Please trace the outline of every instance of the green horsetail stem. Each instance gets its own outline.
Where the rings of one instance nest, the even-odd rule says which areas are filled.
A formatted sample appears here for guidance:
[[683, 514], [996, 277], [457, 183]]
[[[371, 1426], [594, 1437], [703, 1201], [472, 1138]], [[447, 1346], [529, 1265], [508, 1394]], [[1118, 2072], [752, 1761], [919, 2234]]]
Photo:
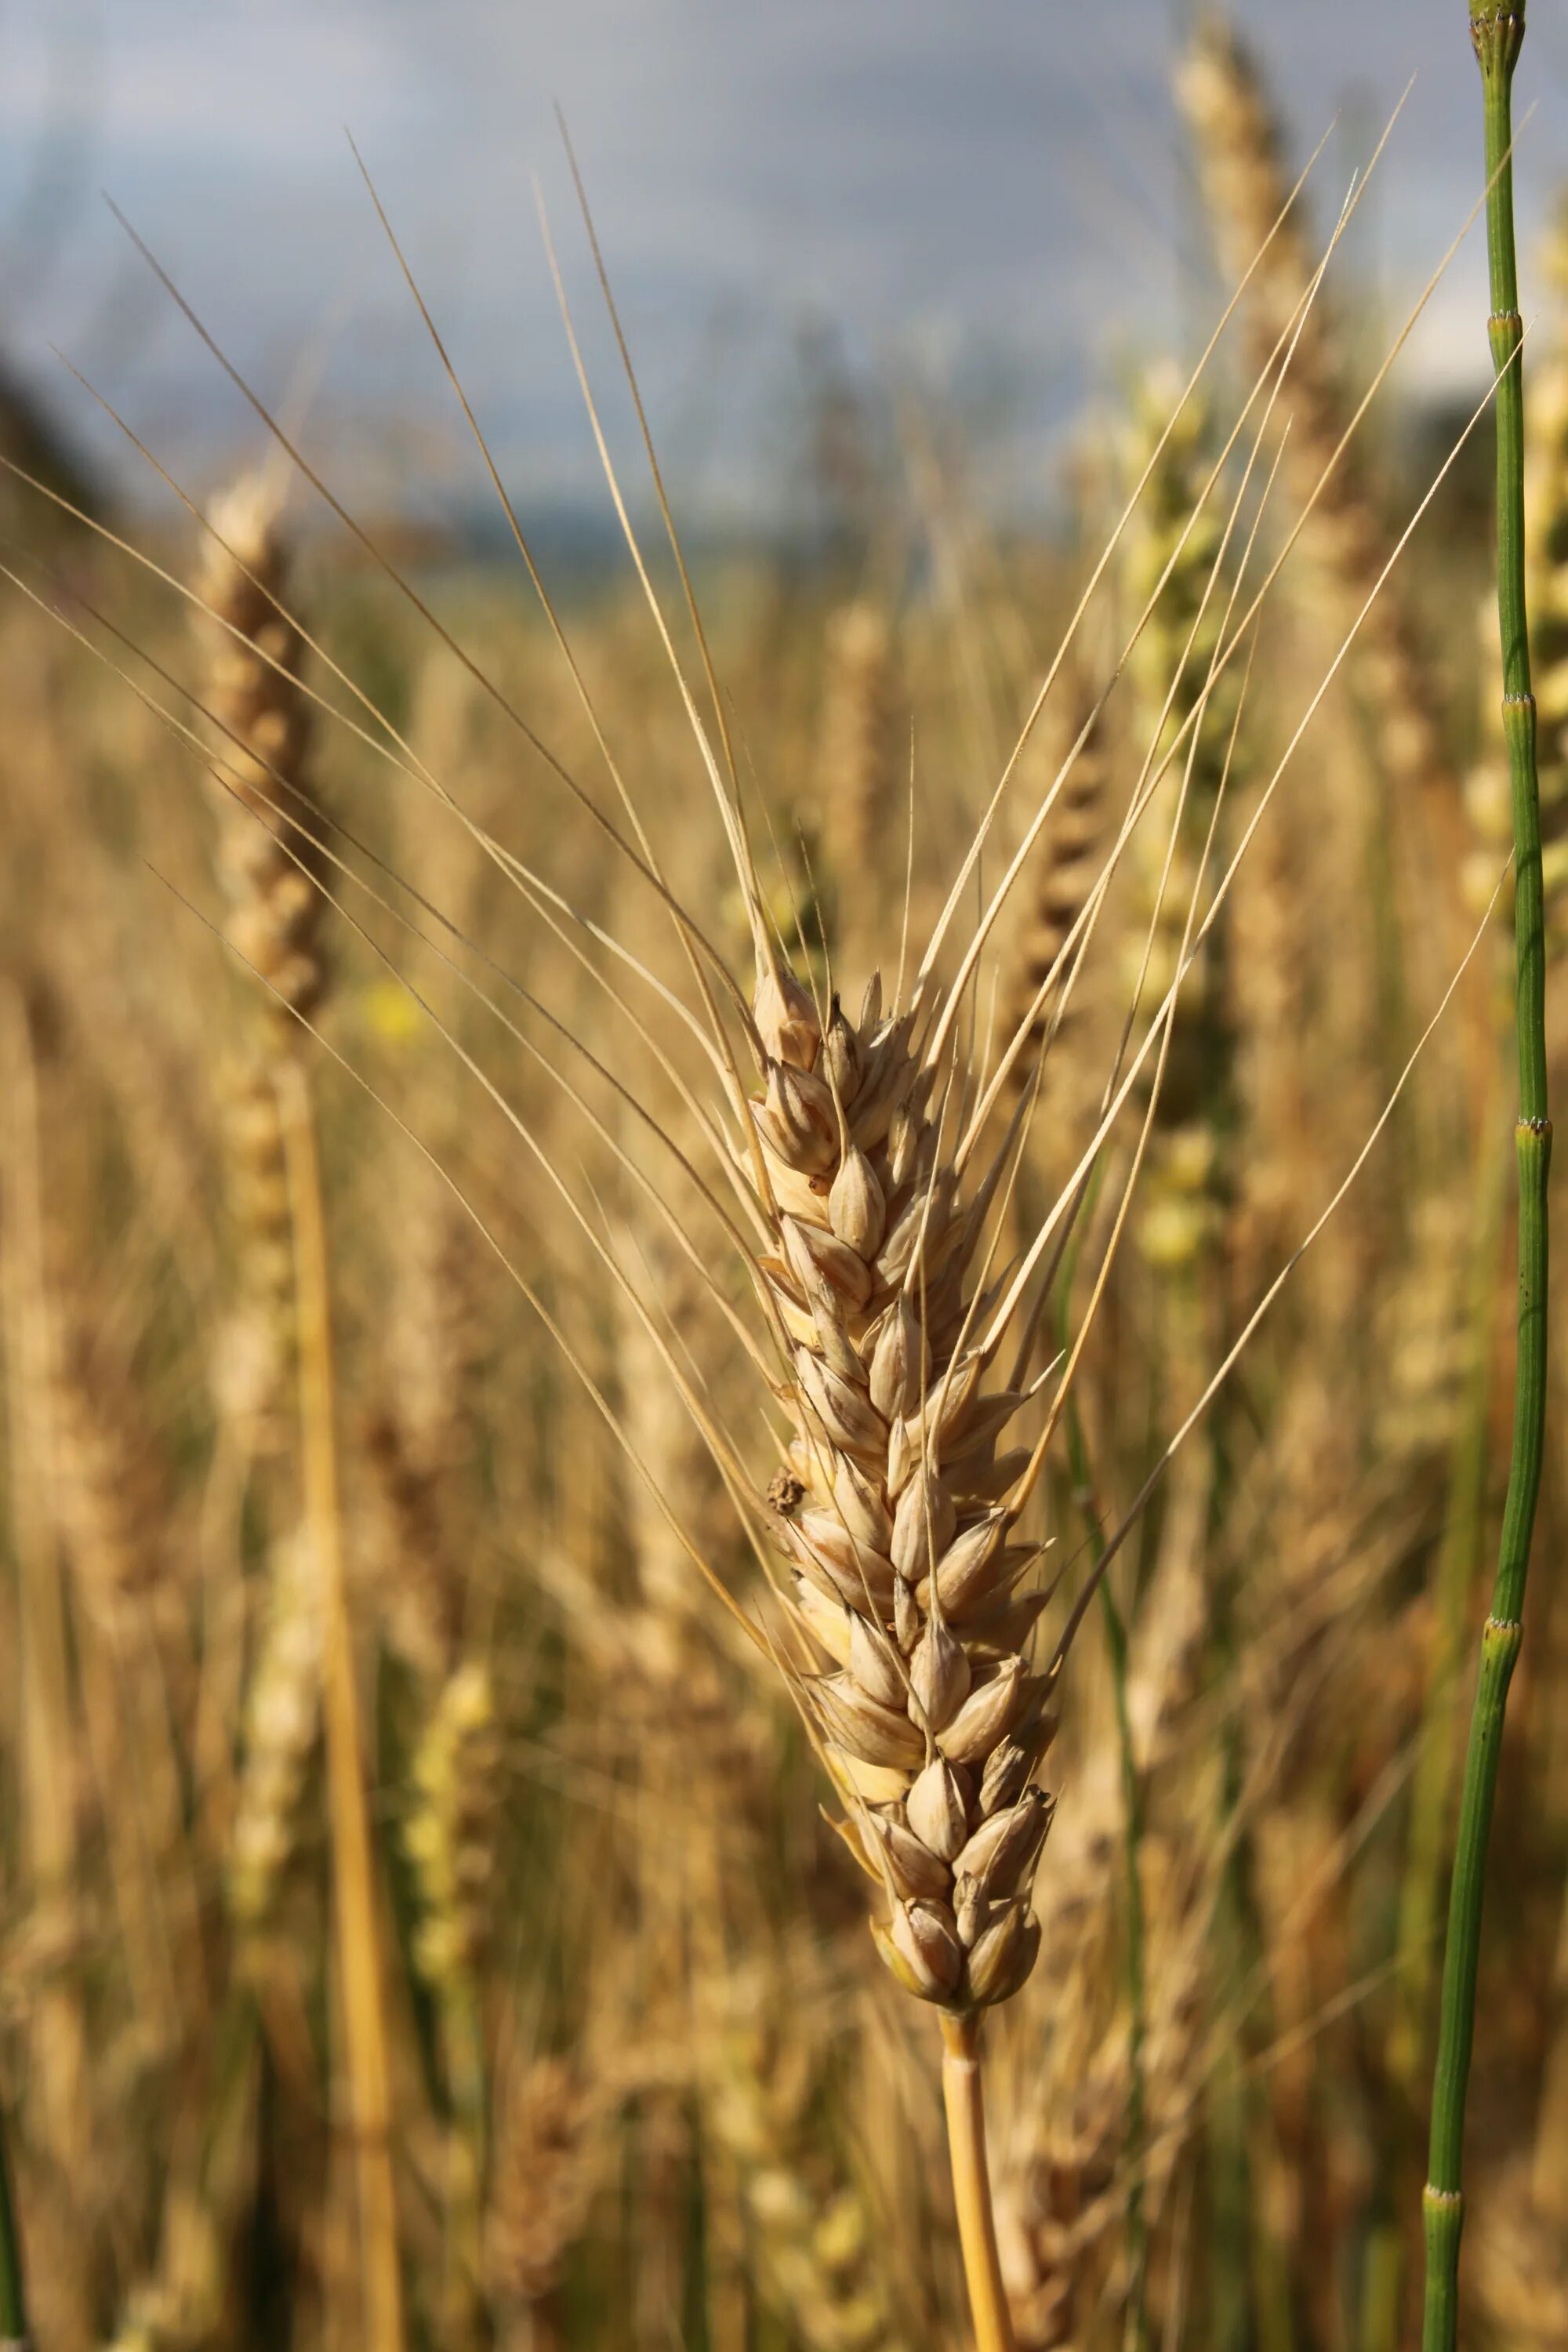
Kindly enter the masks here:
[[1523, 405], [1512, 194], [1510, 90], [1524, 34], [1525, 8], [1469, 0], [1470, 26], [1483, 86], [1490, 306], [1489, 338], [1496, 376], [1498, 598], [1504, 677], [1503, 720], [1510, 767], [1515, 866], [1520, 1286], [1513, 1441], [1496, 1581], [1485, 1626], [1456, 1843], [1434, 2083], [1424, 2216], [1426, 2252], [1423, 2352], [1452, 2352], [1457, 2341], [1458, 2263], [1463, 2212], [1461, 2183], [1466, 2093], [1471, 2055], [1485, 1871], [1508, 1688], [1521, 1641], [1521, 1613], [1542, 1465], [1546, 1385], [1545, 1328], [1548, 1257], [1547, 1181], [1552, 1133], [1546, 1097], [1543, 915], [1539, 798], [1526, 617], [1523, 488]]

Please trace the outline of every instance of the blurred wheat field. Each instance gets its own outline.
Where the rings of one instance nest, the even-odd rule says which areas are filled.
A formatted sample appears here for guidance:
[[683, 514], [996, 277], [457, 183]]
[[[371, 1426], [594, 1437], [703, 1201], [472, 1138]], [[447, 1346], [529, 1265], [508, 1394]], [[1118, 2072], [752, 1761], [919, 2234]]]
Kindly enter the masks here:
[[[1378, 365], [1333, 269], [1333, 216], [1244, 47], [1205, 19], [1179, 86], [1230, 317], [1209, 358], [1141, 351], [1074, 446], [1056, 537], [1005, 531], [966, 491], [944, 419], [895, 414], [891, 462], [823, 479], [835, 524], [810, 555], [681, 555], [638, 487], [637, 560], [552, 603], [520, 562], [437, 562], [323, 508], [258, 425], [255, 464], [124, 543], [16, 475], [0, 635], [0, 1272], [5, 1407], [0, 1752], [0, 2119], [37, 2352], [246, 2347], [906, 2352], [973, 2341], [929, 2009], [983, 2011], [999, 2273], [1017, 2347], [1394, 2348], [1413, 2340], [1438, 1976], [1471, 1672], [1508, 1467], [1513, 1307], [1509, 844], [1481, 420], [1457, 415], [1429, 466]], [[1556, 1578], [1567, 1405], [1552, 1346], [1536, 1586], [1500, 1762], [1469, 2117], [1463, 2341], [1525, 2352], [1568, 2342], [1568, 1618]], [[1529, 256], [1529, 529], [1552, 1026], [1568, 790], [1568, 237]]]

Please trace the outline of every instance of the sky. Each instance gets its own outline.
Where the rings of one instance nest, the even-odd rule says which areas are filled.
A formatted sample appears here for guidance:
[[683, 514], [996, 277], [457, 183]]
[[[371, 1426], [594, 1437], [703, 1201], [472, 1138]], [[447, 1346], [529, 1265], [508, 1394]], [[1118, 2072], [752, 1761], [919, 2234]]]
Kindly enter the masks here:
[[[162, 453], [196, 478], [226, 464], [251, 429], [241, 402], [99, 197], [111, 195], [258, 392], [305, 412], [312, 445], [416, 503], [475, 488], [452, 402], [344, 136], [352, 130], [475, 404], [521, 496], [566, 501], [588, 492], [595, 463], [539, 223], [542, 194], [593, 379], [614, 411], [615, 367], [553, 110], [564, 112], [655, 417], [689, 499], [738, 509], [782, 496], [781, 418], [804, 330], [832, 331], [856, 367], [895, 375], [991, 424], [1018, 497], [1038, 490], [1088, 391], [1131, 352], [1166, 348], [1214, 309], [1168, 84], [1183, 0], [0, 0], [0, 352], [116, 467], [121, 438], [54, 358], [57, 344]], [[1458, 230], [1479, 184], [1478, 79], [1458, 0], [1240, 0], [1301, 158], [1329, 131], [1313, 189], [1325, 222], [1413, 75], [1415, 80], [1358, 224], [1355, 264], [1388, 321], [1403, 315]], [[1537, 0], [1520, 87], [1539, 103], [1521, 139], [1520, 176], [1527, 220], [1538, 219], [1566, 155], [1568, 20]], [[1482, 255], [1472, 236], [1412, 339], [1410, 380], [1448, 393], [1484, 380]]]

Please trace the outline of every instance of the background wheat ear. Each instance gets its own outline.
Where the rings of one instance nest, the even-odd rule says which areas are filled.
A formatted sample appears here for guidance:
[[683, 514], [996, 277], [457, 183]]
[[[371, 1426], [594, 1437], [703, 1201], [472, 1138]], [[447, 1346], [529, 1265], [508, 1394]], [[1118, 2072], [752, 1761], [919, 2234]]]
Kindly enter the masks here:
[[[1419, 833], [1417, 875], [1403, 890], [1400, 911], [1412, 962], [1418, 963], [1437, 908], [1446, 970], [1458, 961], [1468, 940], [1458, 887], [1466, 845], [1459, 777], [1446, 741], [1440, 679], [1402, 573], [1384, 577], [1392, 541], [1369, 470], [1350, 434], [1353, 412], [1343, 389], [1342, 342], [1329, 321], [1330, 293], [1303, 309], [1316, 273], [1302, 199], [1284, 162], [1284, 139], [1253, 51], [1221, 10], [1200, 11], [1177, 78], [1178, 94], [1192, 131], [1200, 184], [1226, 272], [1234, 281], [1247, 274], [1241, 310], [1249, 363], [1279, 380], [1271, 423], [1281, 437], [1280, 468], [1289, 498], [1305, 516], [1304, 542], [1322, 601], [1339, 626], [1377, 592], [1358, 629], [1354, 658], [1365, 679], [1368, 722], [1375, 730], [1379, 772]], [[1433, 957], [1424, 965], [1431, 977], [1440, 967]]]

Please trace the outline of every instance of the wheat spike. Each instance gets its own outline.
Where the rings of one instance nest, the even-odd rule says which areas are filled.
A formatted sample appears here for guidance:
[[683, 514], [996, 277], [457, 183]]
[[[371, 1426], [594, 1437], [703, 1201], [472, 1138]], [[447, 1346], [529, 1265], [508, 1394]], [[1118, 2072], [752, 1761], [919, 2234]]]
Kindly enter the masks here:
[[[1128, 2013], [1121, 1994], [1117, 1850], [1123, 1834], [1124, 1789], [1110, 1726], [1087, 1727], [1070, 1807], [1040, 1892], [1041, 1927], [1052, 1979], [1048, 2002], [1032, 2001], [1014, 2021], [1009, 2065], [999, 2069], [998, 2226], [1018, 2352], [1052, 2352], [1084, 2341], [1099, 2298], [1106, 2294], [1123, 2233], [1131, 2060]], [[1202, 1563], [1182, 1548], [1163, 1543], [1134, 1628], [1127, 1697], [1135, 1766], [1148, 1805], [1165, 1814], [1146, 1826], [1140, 1848], [1151, 2006], [1142, 2058], [1144, 2203], [1156, 2211], [1178, 2158], [1197, 2053], [1205, 1946], [1201, 1854], [1194, 1846], [1207, 1801], [1192, 1788], [1187, 1759], [1201, 1688], [1209, 1610]]]
[[[230, 900], [228, 938], [272, 992], [268, 1003], [306, 1016], [318, 1006], [327, 980], [320, 933], [325, 902], [312, 877], [321, 871], [321, 818], [307, 777], [311, 711], [297, 683], [304, 650], [300, 629], [279, 610], [288, 587], [287, 553], [276, 493], [263, 475], [241, 478], [214, 505], [200, 586], [205, 603], [225, 626], [222, 636], [209, 640], [205, 700], [215, 720], [214, 763], [221, 786], [219, 868]], [[286, 1022], [279, 1037], [295, 1034]]]
[[97, 1335], [80, 1306], [57, 1287], [52, 1318], [55, 1339], [53, 1396], [58, 1502], [61, 1529], [90, 1606], [110, 1622], [129, 1607], [154, 1605], [168, 1595], [167, 1473], [129, 1367], [115, 1360], [100, 1329]]
[[295, 1328], [291, 1224], [279, 1107], [267, 1062], [256, 1055], [233, 1055], [221, 1070], [216, 1102], [224, 1152], [226, 1202], [232, 1263], [232, 1298], [218, 1339], [215, 1378], [219, 1402], [252, 1451], [261, 1455], [275, 1455], [288, 1444]]
[[426, 1685], [438, 1685], [448, 1667], [459, 1632], [463, 1591], [453, 1570], [442, 1475], [421, 1466], [395, 1409], [383, 1408], [371, 1414], [363, 1432], [364, 1452], [372, 1476], [372, 1508], [367, 1515], [371, 1557], [382, 1629], [391, 1648]]
[[523, 2069], [516, 2080], [501, 2122], [486, 2233], [486, 2263], [491, 2295], [500, 2307], [528, 2311], [544, 2304], [561, 2282], [567, 2259], [586, 2229], [595, 2198], [605, 2177], [609, 2153], [608, 2129], [616, 2102], [605, 2087], [564, 2056], [542, 2056]]
[[[1127, 2197], [1127, 2116], [1132, 2076], [1126, 2009], [1107, 1996], [1116, 1978], [1112, 1907], [1107, 1897], [1111, 1828], [1107, 1824], [1105, 1850], [1083, 1849], [1079, 1901], [1054, 1908], [1047, 1927], [1054, 1990], [1044, 2049], [1029, 2054], [1027, 2074], [1011, 2090], [1012, 2120], [1002, 2127], [997, 2200], [1004, 2267], [1019, 2352], [1051, 2352], [1085, 2341], [1098, 2305], [1126, 2291], [1115, 2282]], [[1148, 1886], [1153, 2004], [1142, 2061], [1147, 2146], [1138, 2156], [1145, 2206], [1157, 2213], [1183, 2149], [1201, 2055], [1201, 1985], [1206, 1923], [1203, 1904], [1194, 1902], [1191, 1830], [1146, 1839], [1140, 1863]]]
[[966, 1278], [982, 1225], [961, 1203], [943, 1149], [944, 1099], [933, 1117], [927, 1109], [940, 1074], [914, 1059], [910, 1015], [882, 1014], [875, 979], [858, 1024], [835, 1002], [825, 1034], [810, 998], [784, 966], [763, 972], [752, 1008], [767, 1059], [765, 1092], [752, 1106], [771, 1195], [760, 1203], [775, 1240], [761, 1268], [794, 1360], [784, 1401], [797, 1429], [784, 1476], [772, 1488], [776, 1538], [795, 1569], [798, 1623], [829, 1667], [799, 1685], [870, 1870], [889, 1892], [890, 1919], [872, 1927], [882, 1957], [907, 1990], [948, 2008], [975, 2011], [1010, 1997], [1030, 1972], [1039, 1944], [1028, 1901], [1052, 1807], [1031, 1776], [1053, 1729], [1049, 1678], [1031, 1673], [1026, 1655], [1038, 1604], [1017, 1595], [1035, 1548], [1016, 1541], [996, 1441], [1024, 1399], [1016, 1391], [985, 1391], [982, 1354], [970, 1345]]
[[325, 902], [312, 877], [321, 868], [321, 819], [307, 777], [311, 709], [297, 684], [304, 650], [300, 629], [279, 610], [289, 583], [277, 489], [260, 473], [242, 477], [214, 504], [198, 580], [199, 593], [222, 627], [209, 629], [203, 642], [207, 666], [205, 698], [212, 721], [218, 870], [229, 901], [228, 937], [267, 987], [253, 1043], [230, 1055], [220, 1073], [218, 1098], [235, 1270], [233, 1302], [220, 1342], [216, 1376], [220, 1401], [253, 1452], [275, 1455], [289, 1444], [296, 1333], [294, 1234], [277, 1071], [300, 1034], [287, 1013], [313, 1014], [327, 982], [318, 935]]
[[183, 1931], [195, 1942], [199, 1903], [188, 1868], [181, 1765], [171, 1720], [188, 1717], [194, 1677], [171, 1535], [171, 1475], [130, 1364], [102, 1315], [89, 1318], [79, 1286], [55, 1285], [52, 1301], [55, 1508], [63, 1546], [72, 1570], [83, 1727], [94, 1767], [122, 1922], [140, 2003], [169, 2043], [179, 2038], [180, 2020], [169, 1953], [171, 1916], [177, 1908]]
[[391, 1644], [425, 1683], [438, 1682], [450, 1669], [460, 1634], [467, 1591], [461, 1566], [474, 1537], [465, 1501], [471, 1494], [480, 1429], [479, 1378], [485, 1356], [487, 1330], [475, 1228], [449, 1187], [422, 1162], [400, 1200], [388, 1373], [382, 1396], [363, 1424], [364, 1451], [373, 1479], [372, 1549], [384, 1629]]
[[[1282, 473], [1299, 508], [1334, 464], [1306, 524], [1305, 540], [1346, 614], [1355, 614], [1373, 593], [1390, 552], [1390, 541], [1353, 446], [1332, 463], [1350, 418], [1337, 383], [1330, 327], [1318, 303], [1300, 316], [1317, 271], [1298, 205], [1287, 212], [1292, 181], [1283, 163], [1283, 141], [1252, 55], [1219, 16], [1203, 16], [1178, 74], [1178, 92], [1194, 137], [1204, 192], [1226, 269], [1237, 278], [1256, 262], [1243, 307], [1250, 364], [1273, 373], [1289, 352], [1273, 418], [1283, 428]], [[1440, 729], [1441, 698], [1396, 572], [1383, 584], [1361, 625], [1356, 648], [1376, 719], [1383, 763], [1395, 791], [1423, 797], [1431, 812], [1435, 846], [1453, 875], [1463, 854], [1458, 788]]]
[[[1241, 677], [1237, 664], [1211, 684], [1210, 675], [1226, 619], [1224, 523], [1211, 507], [1196, 511], [1208, 472], [1209, 420], [1205, 404], [1196, 397], [1186, 405], [1156, 457], [1127, 536], [1127, 570], [1135, 610], [1165, 581], [1131, 660], [1131, 682], [1146, 732], [1159, 751], [1203, 705], [1198, 733], [1160, 783], [1131, 842], [1132, 920], [1126, 951], [1129, 982], [1144, 999], [1162, 999], [1181, 967], [1190, 908], [1219, 863], [1215, 847], [1221, 792], [1231, 789]], [[1233, 1044], [1224, 994], [1223, 930], [1214, 931], [1186, 980], [1171, 1038], [1146, 1164], [1139, 1236], [1145, 1256], [1169, 1276], [1194, 1266], [1216, 1240], [1227, 1176], [1222, 1159]], [[1173, 398], [1168, 370], [1155, 370], [1135, 391], [1129, 434], [1128, 476], [1140, 479]]]
[[[1058, 1045], [1064, 1020], [1072, 1017], [1061, 1000], [1067, 964], [1049, 992], [1041, 996], [1100, 877], [1107, 823], [1106, 794], [1110, 761], [1102, 723], [1091, 729], [1069, 770], [1035, 856], [1023, 917], [1013, 940], [998, 997], [995, 1050], [999, 1059], [1024, 1028], [1029, 1042], [1013, 1066], [1009, 1080], [1015, 1094], [1032, 1084], [1041, 1055]], [[1078, 737], [1090, 715], [1092, 701], [1087, 678], [1073, 678], [1059, 743], [1037, 759], [1047, 787], [1055, 777], [1060, 755]]]
[[405, 1215], [400, 1225], [392, 1339], [396, 1417], [410, 1464], [424, 1476], [459, 1474], [472, 1459], [479, 1415], [478, 1384], [486, 1354], [485, 1273], [474, 1224], [448, 1187], [422, 1163], [407, 1200]]
[[300, 1535], [275, 1549], [269, 1583], [268, 1618], [246, 1702], [244, 1756], [229, 1862], [228, 1892], [231, 1914], [242, 1933], [256, 1935], [271, 1925], [296, 1846], [321, 1727], [322, 1626], [316, 1573], [307, 1541]]
[[1260, 828], [1240, 872], [1232, 908], [1230, 940], [1235, 969], [1247, 977], [1232, 992], [1231, 1007], [1237, 1033], [1237, 1096], [1247, 1140], [1237, 1167], [1237, 1213], [1232, 1224], [1242, 1289], [1253, 1290], [1303, 1221], [1300, 1205], [1302, 1175], [1310, 1162], [1308, 1112], [1300, 1045], [1311, 1011], [1310, 948], [1313, 934], [1312, 905], [1303, 881], [1287, 809], [1275, 807]]
[[482, 2180], [485, 2163], [485, 2051], [482, 1997], [483, 1966], [494, 1917], [496, 1855], [501, 1805], [501, 1752], [490, 1674], [485, 1664], [474, 1658], [457, 1667], [441, 1689], [416, 1748], [409, 1772], [413, 1800], [403, 1831], [419, 1906], [410, 1957], [434, 1997], [452, 2116], [446, 2162], [447, 2261], [440, 2326], [447, 2343], [479, 2342], [483, 2336]]
[[865, 906], [868, 877], [900, 863], [889, 850], [902, 840], [908, 763], [908, 744], [900, 740], [900, 715], [891, 634], [883, 612], [868, 601], [857, 601], [834, 614], [827, 629], [818, 789], [824, 838], [843, 919]]
[[419, 1973], [437, 1990], [474, 1974], [483, 1956], [489, 1927], [500, 1795], [500, 1753], [490, 1677], [482, 1664], [470, 1660], [456, 1669], [443, 1688], [414, 1756], [410, 1775], [415, 1801], [404, 1832], [423, 1913], [415, 1938], [414, 1959]]
[[797, 1987], [808, 1959], [731, 1984], [727, 2021], [716, 2038], [705, 2112], [740, 2172], [754, 2251], [769, 2298], [805, 2342], [824, 2352], [894, 2352], [900, 2339], [892, 2299], [878, 2262], [879, 2231], [860, 2188], [827, 2158], [815, 2111], [823, 2091], [816, 2050], [798, 2035]]

